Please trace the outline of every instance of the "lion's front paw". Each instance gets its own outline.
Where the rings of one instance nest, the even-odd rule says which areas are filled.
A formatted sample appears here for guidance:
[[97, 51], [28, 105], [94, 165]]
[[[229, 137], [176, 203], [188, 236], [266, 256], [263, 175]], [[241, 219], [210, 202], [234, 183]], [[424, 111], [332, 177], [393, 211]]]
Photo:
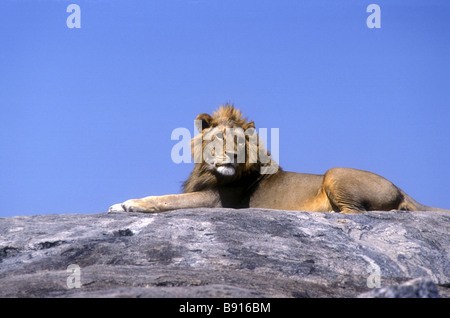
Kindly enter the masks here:
[[108, 212], [125, 212], [125, 211], [122, 205], [124, 204], [120, 203], [119, 204], [115, 204], [110, 207], [109, 206]]
[[113, 205], [109, 208], [108, 212], [159, 212], [163, 210], [159, 208], [157, 197], [150, 196], [142, 199], [131, 199], [121, 203]]
[[134, 199], [132, 200], [128, 200], [123, 203], [116, 204], [111, 206], [108, 210], [108, 212], [151, 212], [141, 203], [143, 202], [138, 202], [141, 200]]
[[128, 200], [121, 204], [123, 210], [127, 212], [154, 212], [158, 211], [155, 208], [148, 204], [146, 204], [145, 200], [139, 199], [130, 199], [132, 200]]

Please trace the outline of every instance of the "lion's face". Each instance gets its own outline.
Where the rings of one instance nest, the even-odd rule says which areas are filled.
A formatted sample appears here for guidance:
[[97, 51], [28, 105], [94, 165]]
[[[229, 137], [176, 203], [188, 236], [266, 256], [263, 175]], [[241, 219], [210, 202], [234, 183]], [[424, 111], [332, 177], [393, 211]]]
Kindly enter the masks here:
[[202, 137], [203, 161], [209, 170], [223, 176], [233, 176], [240, 173], [245, 169], [246, 163], [248, 163], [249, 139], [242, 127], [232, 127], [225, 125], [220, 125], [218, 126], [206, 129]]
[[238, 110], [227, 108], [222, 108], [211, 116], [207, 114], [202, 114], [197, 117], [196, 122], [200, 134], [192, 140], [192, 146], [194, 161], [201, 164], [209, 171], [221, 178], [232, 178], [240, 176], [244, 172], [252, 168], [252, 164], [257, 163], [257, 157], [258, 141], [253, 122], [246, 122]]
[[244, 184], [255, 177], [276, 173], [280, 169], [278, 164], [266, 149], [260, 141], [253, 121], [248, 122], [239, 110], [228, 104], [221, 107], [211, 115], [204, 113], [197, 116], [195, 123], [199, 133], [191, 142], [191, 148], [195, 166], [190, 176], [183, 184], [183, 191], [187, 193], [213, 188], [219, 184], [227, 184], [232, 182], [236, 184]]

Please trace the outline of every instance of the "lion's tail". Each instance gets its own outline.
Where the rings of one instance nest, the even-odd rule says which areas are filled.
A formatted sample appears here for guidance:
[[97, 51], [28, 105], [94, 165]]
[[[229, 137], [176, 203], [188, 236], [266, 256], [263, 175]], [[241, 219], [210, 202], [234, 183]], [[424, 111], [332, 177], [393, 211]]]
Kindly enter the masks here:
[[403, 198], [400, 204], [399, 205], [399, 210], [415, 211], [425, 211], [442, 212], [446, 212], [450, 213], [450, 210], [448, 210], [440, 208], [431, 207], [423, 205], [419, 203], [400, 189], [399, 189], [401, 193]]

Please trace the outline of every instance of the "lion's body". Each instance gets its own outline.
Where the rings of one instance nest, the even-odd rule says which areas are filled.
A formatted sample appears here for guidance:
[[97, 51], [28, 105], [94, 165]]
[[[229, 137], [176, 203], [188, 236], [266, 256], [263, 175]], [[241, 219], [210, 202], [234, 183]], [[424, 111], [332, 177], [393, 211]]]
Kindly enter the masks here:
[[[240, 111], [227, 104], [212, 115], [202, 114], [197, 117], [201, 134], [192, 142], [193, 154], [203, 154], [213, 140], [225, 140], [229, 129], [241, 129], [247, 133], [238, 136], [238, 141], [233, 147], [222, 152], [216, 147], [212, 152], [212, 157], [195, 164], [193, 171], [183, 186], [184, 193], [176, 195], [153, 196], [124, 202], [111, 207], [109, 211], [124, 211], [157, 212], [184, 208], [209, 207], [256, 208], [326, 212], [356, 213], [373, 210], [389, 211], [396, 210], [449, 211], [425, 206], [418, 203], [385, 178], [370, 172], [347, 168], [332, 168], [323, 175], [307, 174], [283, 171], [273, 160], [262, 162], [258, 156], [262, 147], [259, 143], [253, 145], [250, 141], [253, 135], [254, 123], [244, 120]], [[245, 141], [245, 161], [240, 163], [237, 159], [239, 138]], [[233, 143], [236, 136], [232, 136]], [[271, 171], [263, 174], [262, 171]]]
[[329, 170], [323, 175], [316, 175], [281, 171], [262, 182], [260, 189], [256, 190], [250, 201], [250, 207], [290, 210], [296, 210], [326, 212], [336, 212], [353, 213], [372, 210], [388, 211], [393, 210], [427, 210], [434, 209], [420, 205], [389, 181], [382, 177], [367, 171], [345, 168], [334, 168]]

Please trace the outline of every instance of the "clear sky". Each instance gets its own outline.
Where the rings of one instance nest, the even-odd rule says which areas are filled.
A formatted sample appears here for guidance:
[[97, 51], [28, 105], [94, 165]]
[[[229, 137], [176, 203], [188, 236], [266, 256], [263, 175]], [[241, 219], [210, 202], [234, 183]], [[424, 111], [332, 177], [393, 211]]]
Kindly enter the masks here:
[[[164, 0], [39, 0], [0, 0], [0, 203], [0, 216], [52, 213], [92, 213], [106, 211], [110, 205], [132, 198], [181, 192], [181, 182], [188, 176], [193, 164], [175, 164], [171, 159], [171, 149], [177, 142], [170, 139], [174, 128], [185, 127], [194, 132], [194, 118], [200, 113], [213, 111], [221, 104], [232, 102], [259, 128], [280, 128], [280, 164], [285, 170], [321, 174], [331, 167], [350, 167], [372, 171], [389, 179], [422, 204], [450, 209], [450, 0]], [[372, 3], [378, 4], [381, 10], [381, 28], [368, 28], [366, 7]], [[68, 28], [66, 21], [70, 14], [66, 10], [70, 3], [78, 4], [81, 10], [81, 28]]]

